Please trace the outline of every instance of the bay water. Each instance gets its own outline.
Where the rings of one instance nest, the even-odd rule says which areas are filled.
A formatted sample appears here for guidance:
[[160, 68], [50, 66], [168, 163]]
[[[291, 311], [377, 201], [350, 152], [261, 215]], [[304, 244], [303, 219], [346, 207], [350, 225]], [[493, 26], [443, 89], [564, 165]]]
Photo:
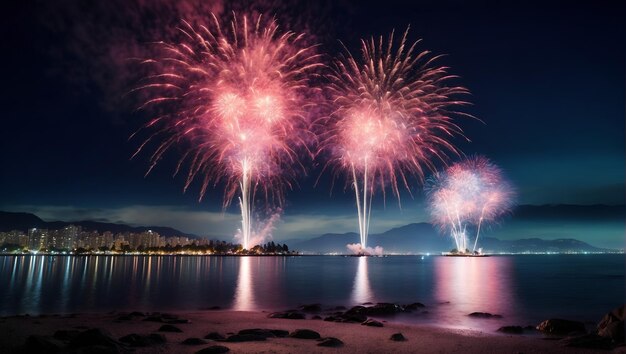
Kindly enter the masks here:
[[[120, 311], [190, 311], [207, 309], [217, 306], [223, 309], [266, 311], [285, 310], [305, 304], [320, 303], [323, 308], [346, 307], [367, 303], [390, 302], [404, 305], [419, 302], [426, 306], [417, 311], [396, 316], [396, 321], [492, 331], [503, 325], [535, 325], [546, 318], [563, 318], [584, 321], [590, 329], [599, 321], [603, 314], [625, 302], [626, 294], [625, 274], [626, 264], [624, 254], [579, 254], [575, 255], [512, 255], [475, 258], [432, 256], [349, 257], [337, 256], [304, 256], [282, 257], [258, 256], [74, 256], [12, 255], [0, 256], [0, 316]], [[468, 316], [471, 312], [486, 312], [501, 315], [501, 319], [481, 319]]]

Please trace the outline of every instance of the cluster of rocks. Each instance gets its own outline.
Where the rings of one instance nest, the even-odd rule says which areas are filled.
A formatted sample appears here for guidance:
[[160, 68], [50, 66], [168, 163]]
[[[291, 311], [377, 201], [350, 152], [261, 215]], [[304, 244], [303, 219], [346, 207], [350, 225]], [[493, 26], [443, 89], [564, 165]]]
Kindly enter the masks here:
[[[21, 348], [24, 353], [38, 352], [55, 353], [69, 352], [76, 353], [122, 353], [133, 352], [135, 348], [156, 347], [168, 343], [165, 333], [184, 333], [177, 325], [192, 323], [188, 320], [168, 313], [145, 313], [137, 311], [118, 315], [113, 321], [118, 322], [138, 321], [147, 322], [154, 322], [161, 325], [152, 333], [145, 334], [131, 333], [116, 339], [110, 333], [98, 328], [78, 330], [58, 330], [51, 336], [30, 335]], [[271, 338], [290, 338], [317, 341], [317, 345], [323, 347], [340, 347], [344, 345], [343, 341], [335, 337], [323, 337], [318, 332], [308, 329], [298, 329], [291, 332], [279, 329], [250, 328], [241, 330], [236, 333], [223, 334], [218, 332], [211, 332], [202, 338], [189, 337], [179, 343], [188, 346], [205, 346], [211, 344], [220, 344], [204, 347], [195, 353], [227, 353], [230, 349], [222, 344], [244, 342], [265, 341]], [[323, 319], [327, 321], [360, 323], [361, 325], [373, 327], [384, 327], [383, 323], [367, 316], [385, 316], [414, 311], [426, 307], [420, 303], [401, 305], [389, 303], [366, 304], [359, 306], [348, 309], [340, 305], [326, 310]], [[321, 319], [323, 310], [320, 304], [301, 305], [297, 310], [271, 313], [268, 317], [287, 319], [306, 319], [308, 314], [315, 314], [313, 318]], [[394, 333], [389, 339], [393, 341], [403, 341], [407, 340], [402, 333]]]
[[[176, 315], [169, 314], [163, 313], [164, 314], [158, 313], [153, 313], [145, 316], [142, 321], [153, 322], [163, 323], [170, 324], [187, 324], [191, 322], [187, 319], [180, 318]], [[141, 313], [135, 312], [136, 316], [140, 316]]]
[[390, 303], [376, 303], [378, 304], [367, 303], [347, 309], [343, 306], [338, 306], [324, 311], [325, 317], [318, 315], [323, 312], [321, 304], [315, 304], [301, 305], [298, 309], [269, 313], [268, 318], [291, 319], [307, 319], [307, 313], [315, 314], [310, 319], [323, 319], [324, 321], [348, 323], [359, 323], [366, 326], [377, 327], [384, 327], [383, 323], [374, 319], [368, 318], [370, 316], [382, 317], [395, 315], [399, 313], [403, 313], [412, 312], [426, 307], [423, 303], [416, 302], [408, 305], [402, 305]]
[[531, 331], [539, 331], [555, 339], [562, 339], [563, 345], [574, 347], [602, 349], [611, 349], [625, 344], [625, 324], [626, 304], [613, 310], [605, 315], [596, 326], [595, 330], [588, 332], [583, 322], [561, 319], [549, 319], [542, 322], [536, 326], [505, 326], [498, 329], [498, 331], [509, 334], [521, 334]]
[[[306, 313], [315, 314], [310, 319], [323, 319], [324, 321], [348, 323], [360, 323], [361, 325], [373, 327], [384, 327], [383, 323], [367, 316], [383, 317], [388, 316], [416, 311], [426, 307], [423, 303], [416, 302], [406, 305], [402, 305], [390, 303], [364, 303], [363, 305], [355, 306], [349, 309], [343, 306], [339, 306], [323, 311], [321, 304], [309, 304], [300, 306], [298, 309], [269, 313], [268, 318], [293, 319], [307, 319]], [[306, 330], [299, 330], [289, 335], [291, 337], [297, 338], [311, 337], [308, 339], [316, 339], [321, 342], [317, 346], [337, 347], [343, 345], [342, 341], [334, 337], [320, 338], [316, 336], [314, 331]], [[392, 341], [405, 341], [407, 340], [402, 333], [394, 333], [389, 339]], [[322, 317], [318, 314], [325, 312], [326, 316]]]
[[[116, 339], [107, 331], [97, 328], [82, 330], [58, 330], [51, 336], [32, 335], [27, 338], [20, 351], [26, 353], [58, 353], [62, 352], [81, 353], [124, 353], [133, 351], [133, 348], [157, 346], [167, 343], [166, 337], [162, 334], [158, 333], [142, 334], [132, 333]], [[174, 315], [157, 313], [147, 314], [140, 312], [133, 312], [128, 314], [122, 314], [116, 318], [115, 322], [139, 320], [143, 321], [163, 323], [156, 332], [182, 333], [182, 330], [172, 324], [186, 324], [191, 322]], [[181, 344], [207, 344], [206, 341], [188, 338]], [[214, 348], [215, 351], [207, 351], [204, 353], [221, 353], [228, 351], [228, 347], [224, 349]]]
[[270, 338], [290, 338], [312, 340], [318, 340], [318, 346], [329, 347], [338, 347], [343, 346], [343, 342], [339, 339], [334, 337], [322, 337], [318, 332], [308, 329], [297, 329], [291, 332], [279, 329], [270, 329], [254, 328], [241, 330], [237, 333], [226, 336], [216, 332], [209, 333], [205, 338], [216, 341], [227, 342], [244, 342], [265, 341]]
[[[157, 346], [167, 343], [166, 337], [162, 334], [157, 333], [143, 334], [132, 333], [115, 340], [109, 332], [96, 328], [82, 331], [74, 330], [60, 330], [55, 332], [53, 336], [45, 336], [33, 335], [28, 337], [21, 349], [23, 353], [58, 353], [65, 352], [110, 354], [131, 352], [132, 348]], [[340, 339], [333, 337], [322, 337], [318, 332], [308, 329], [298, 329], [292, 332], [278, 329], [265, 329], [255, 328], [242, 330], [237, 333], [225, 336], [217, 332], [212, 332], [206, 335], [204, 339], [192, 337], [181, 341], [182, 345], [196, 346], [210, 344], [206, 339], [219, 342], [241, 342], [264, 341], [270, 338], [284, 338], [288, 337], [297, 339], [318, 340], [318, 346], [327, 347], [339, 347], [344, 345]], [[228, 352], [229, 348], [222, 345], [213, 345], [202, 349], [197, 352], [203, 354]], [[163, 325], [158, 331], [162, 331], [165, 326], [175, 327], [171, 325]], [[179, 329], [174, 331], [168, 329], [167, 332], [183, 332]]]
[[395, 315], [399, 313], [411, 312], [425, 307], [426, 306], [420, 303], [415, 303], [403, 306], [401, 305], [389, 303], [378, 303], [371, 306], [356, 306], [346, 311], [337, 311], [333, 312], [328, 316], [324, 318], [324, 321], [354, 323], [360, 323], [367, 326], [381, 327], [384, 325], [380, 322], [367, 317], [370, 316], [382, 317]]
[[70, 330], [61, 330], [57, 331], [51, 336], [32, 335], [27, 338], [21, 349], [25, 353], [54, 353], [65, 352], [88, 353], [104, 353], [102, 354], [124, 353], [128, 351], [122, 343], [112, 338], [110, 334], [100, 329], [95, 328], [82, 331]]

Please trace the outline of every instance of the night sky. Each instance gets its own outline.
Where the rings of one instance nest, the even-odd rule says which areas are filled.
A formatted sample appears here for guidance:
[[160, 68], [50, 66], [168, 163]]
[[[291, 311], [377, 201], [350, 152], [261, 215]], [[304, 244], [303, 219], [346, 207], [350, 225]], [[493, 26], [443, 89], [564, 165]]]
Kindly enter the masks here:
[[[345, 1], [314, 4], [284, 4], [263, 12], [276, 13], [283, 26], [311, 32], [329, 57], [340, 51], [339, 38], [353, 51], [358, 50], [359, 38], [401, 31], [410, 25], [410, 40], [424, 39], [419, 48], [447, 55], [440, 60], [472, 93], [467, 111], [483, 121], [459, 118], [458, 122], [471, 142], [454, 141], [466, 155], [484, 154], [501, 167], [518, 192], [518, 204], [625, 204], [625, 13], [623, 4], [615, 1], [552, 2], [424, 1]], [[148, 117], [133, 111], [137, 103], [125, 94], [138, 79], [127, 64], [129, 57], [140, 52], [147, 42], [166, 38], [181, 17], [202, 17], [203, 10], [224, 11], [230, 8], [209, 1], [199, 11], [192, 1], [162, 5], [137, 0], [102, 2], [57, 1], [51, 2], [20, 2], [2, 10], [2, 64], [0, 151], [0, 210], [33, 212], [46, 219], [98, 219], [136, 224], [161, 224], [194, 233], [216, 235], [232, 234], [238, 219], [236, 205], [222, 213], [221, 189], [213, 190], [198, 204], [198, 184], [183, 194], [184, 177], [172, 177], [178, 152], [171, 152], [148, 177], [143, 178], [148, 166], [148, 154], [129, 160], [141, 141], [127, 139]], [[321, 171], [317, 167], [298, 180], [299, 187], [287, 194], [283, 219], [274, 233], [277, 239], [357, 230], [352, 191], [343, 189], [344, 181], [339, 179], [331, 192], [330, 175], [322, 175], [319, 185], [313, 186]], [[394, 197], [378, 198], [372, 215], [373, 233], [412, 222], [426, 221], [422, 188], [415, 180], [412, 195], [402, 193], [402, 210]], [[606, 244], [623, 243], [623, 222], [607, 240]]]

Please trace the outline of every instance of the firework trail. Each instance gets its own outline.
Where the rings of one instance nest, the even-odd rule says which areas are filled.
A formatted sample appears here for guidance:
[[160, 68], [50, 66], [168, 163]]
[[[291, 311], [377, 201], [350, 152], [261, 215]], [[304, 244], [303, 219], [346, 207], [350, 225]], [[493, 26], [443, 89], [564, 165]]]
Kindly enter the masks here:
[[447, 74], [447, 68], [433, 64], [438, 57], [427, 51], [418, 52], [416, 48], [418, 41], [409, 46], [407, 42], [408, 28], [397, 42], [393, 33], [384, 41], [382, 35], [379, 39], [361, 40], [362, 57], [356, 58], [344, 47], [344, 53], [335, 60], [330, 77], [330, 91], [332, 96], [333, 110], [325, 125], [328, 130], [323, 134], [321, 148], [330, 154], [329, 166], [334, 170], [334, 175], [345, 173], [355, 192], [361, 247], [365, 250], [369, 233], [372, 198], [376, 189], [380, 187], [384, 196], [386, 187], [390, 185], [393, 194], [399, 199], [399, 190], [401, 186], [409, 190], [409, 177], [416, 177], [423, 182], [424, 170], [434, 170], [434, 162], [445, 159], [449, 153], [457, 154], [457, 150], [449, 140], [456, 135], [462, 135], [461, 130], [453, 121], [452, 117], [461, 113], [454, 111], [455, 107], [464, 106], [466, 102], [452, 98], [469, 93], [464, 87], [446, 85], [454, 76]]
[[305, 35], [280, 31], [276, 22], [259, 16], [253, 18], [233, 16], [232, 20], [223, 26], [214, 14], [209, 25], [195, 27], [184, 21], [179, 28], [180, 40], [172, 43], [157, 42], [159, 56], [141, 61], [148, 66], [150, 73], [134, 91], [145, 94], [146, 99], [139, 109], [150, 109], [158, 114], [144, 126], [152, 132], [138, 149], [135, 155], [141, 151], [150, 143], [156, 142], [148, 173], [170, 148], [184, 146], [185, 150], [175, 171], [175, 176], [187, 165], [185, 191], [195, 179], [201, 180], [200, 201], [211, 184], [225, 183], [223, 206], [228, 207], [237, 192], [242, 216], [241, 237], [244, 249], [253, 248], [252, 209], [257, 192], [263, 192], [265, 199], [281, 202], [285, 188], [291, 188], [291, 182], [300, 164], [298, 150], [306, 147], [311, 135], [307, 112], [307, 96], [313, 91], [308, 82], [320, 64], [315, 48], [304, 44]]
[[432, 221], [444, 231], [450, 231], [455, 241], [456, 247], [459, 252], [463, 253], [469, 250], [467, 233], [469, 225], [476, 226], [476, 234], [472, 250], [475, 251], [481, 228], [484, 223], [493, 221], [511, 209], [515, 194], [509, 183], [504, 180], [501, 170], [486, 158], [477, 156], [451, 166], [444, 172], [436, 173], [427, 185], [428, 196]]

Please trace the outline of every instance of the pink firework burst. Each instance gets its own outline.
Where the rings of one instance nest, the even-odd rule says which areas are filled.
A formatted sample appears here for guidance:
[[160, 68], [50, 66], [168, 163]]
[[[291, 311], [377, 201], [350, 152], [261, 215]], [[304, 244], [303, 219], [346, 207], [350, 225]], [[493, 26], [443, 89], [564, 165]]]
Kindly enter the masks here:
[[311, 137], [307, 109], [311, 104], [307, 99], [312, 89], [308, 81], [321, 64], [314, 47], [303, 44], [306, 35], [280, 31], [276, 22], [259, 16], [253, 18], [233, 16], [233, 20], [224, 27], [213, 14], [209, 26], [194, 27], [184, 21], [179, 29], [180, 40], [174, 43], [158, 42], [159, 56], [142, 61], [148, 66], [151, 73], [135, 91], [146, 93], [147, 97], [141, 108], [160, 113], [144, 126], [152, 132], [139, 148], [135, 155], [153, 141], [158, 141], [151, 157], [150, 171], [168, 150], [175, 146], [182, 146], [186, 149], [179, 162], [175, 174], [186, 166], [188, 170], [184, 190], [196, 179], [201, 180], [200, 201], [205, 194], [209, 184], [226, 183], [223, 203], [226, 208], [238, 192], [242, 216], [242, 242], [245, 249], [250, 249], [252, 209], [256, 192], [263, 191], [266, 199], [282, 202], [285, 188], [290, 188], [299, 163], [299, 149], [304, 148]]
[[467, 233], [468, 226], [476, 226], [476, 234], [472, 251], [475, 251], [481, 228], [484, 223], [493, 221], [511, 209], [515, 194], [512, 188], [502, 175], [502, 171], [485, 157], [477, 156], [455, 164], [449, 167], [446, 171], [435, 174], [427, 186], [431, 217], [433, 222], [446, 232], [452, 232], [458, 252], [465, 252], [469, 249]]
[[436, 161], [446, 160], [449, 153], [458, 153], [450, 140], [457, 135], [462, 135], [461, 129], [453, 122], [453, 116], [461, 114], [454, 109], [467, 103], [454, 98], [468, 93], [467, 89], [457, 86], [451, 86], [447, 83], [455, 77], [447, 73], [447, 68], [433, 64], [438, 57], [427, 51], [420, 52], [415, 49], [419, 41], [409, 45], [407, 41], [408, 29], [396, 44], [393, 32], [385, 42], [382, 36], [378, 39], [362, 40], [361, 47], [362, 57], [356, 58], [347, 50], [335, 60], [330, 80], [330, 91], [332, 95], [333, 110], [325, 125], [328, 130], [323, 134], [322, 149], [330, 154], [329, 164], [334, 170], [334, 174], [346, 173], [355, 191], [362, 248], [367, 247], [372, 196], [378, 187], [384, 193], [388, 185], [399, 200], [399, 185], [409, 190], [409, 177], [416, 177], [422, 182], [424, 178], [424, 170], [433, 170]]

